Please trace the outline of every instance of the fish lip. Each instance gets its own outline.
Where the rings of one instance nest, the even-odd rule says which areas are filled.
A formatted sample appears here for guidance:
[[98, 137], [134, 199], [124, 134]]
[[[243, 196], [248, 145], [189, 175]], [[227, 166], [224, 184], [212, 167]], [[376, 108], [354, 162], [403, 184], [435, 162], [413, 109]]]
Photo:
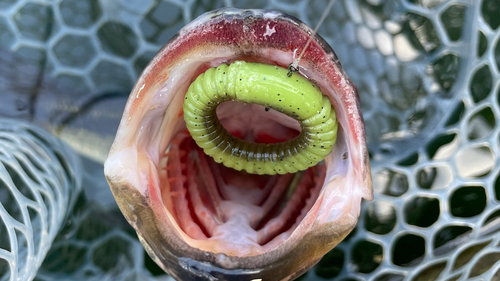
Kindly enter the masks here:
[[[116, 167], [121, 152], [126, 151], [135, 140], [126, 126], [138, 126], [138, 119], [144, 117], [140, 113], [151, 94], [150, 90], [144, 90], [144, 85], [152, 86], [164, 67], [170, 67], [181, 59], [186, 51], [175, 53], [175, 48], [188, 44], [186, 37], [199, 27], [231, 20], [245, 20], [250, 22], [256, 19], [272, 20], [277, 19], [293, 26], [301, 38], [293, 38], [302, 42], [312, 31], [306, 25], [293, 17], [275, 11], [261, 10], [240, 10], [232, 8], [226, 8], [204, 14], [183, 29], [162, 48], [142, 73], [129, 98], [117, 135], [105, 164], [105, 174], [111, 189], [123, 214], [138, 233], [141, 240], [148, 252], [163, 269], [184, 281], [197, 275], [189, 275], [193, 268], [206, 266], [213, 274], [255, 276], [261, 278], [265, 276], [283, 276], [277, 269], [287, 272], [288, 276], [295, 276], [317, 262], [325, 252], [325, 248], [330, 249], [340, 242], [355, 225], [359, 211], [359, 202], [362, 196], [370, 201], [373, 196], [370, 169], [359, 99], [356, 88], [343, 71], [339, 61], [331, 48], [318, 34], [312, 44], [323, 51], [315, 65], [310, 66], [327, 69], [322, 72], [322, 77], [335, 86], [335, 92], [345, 96], [340, 98], [336, 107], [348, 111], [344, 126], [347, 132], [354, 136], [352, 147], [360, 149], [349, 154], [353, 161], [353, 166], [358, 165], [357, 189], [352, 200], [353, 214], [331, 224], [314, 225], [305, 235], [292, 237], [275, 250], [257, 256], [235, 257], [207, 252], [191, 247], [176, 234], [163, 208], [158, 186], [155, 182], [155, 175], [145, 173], [139, 174], [141, 168], [147, 169], [151, 162], [145, 161], [147, 167], [137, 167], [128, 172], [136, 172], [134, 176], [126, 176], [127, 171], [121, 171]], [[286, 256], [300, 256], [305, 249], [311, 253], [306, 264], [296, 260], [286, 260]], [[127, 151], [127, 156], [139, 158], [137, 152]], [[141, 187], [138, 180], [132, 178], [141, 176], [144, 184]], [[190, 259], [191, 265], [182, 264], [183, 260]], [[303, 62], [308, 63], [307, 51]], [[174, 52], [174, 60], [167, 58]], [[241, 48], [251, 48], [250, 44]]]
[[[295, 241], [289, 241], [282, 248], [257, 256], [239, 257], [210, 253], [194, 248], [190, 248], [171, 228], [165, 227], [164, 223], [166, 218], [164, 214], [156, 212], [151, 199], [156, 196], [153, 191], [149, 196], [143, 196], [134, 188], [122, 182], [117, 182], [115, 178], [107, 177], [113, 194], [123, 192], [124, 196], [117, 198], [117, 202], [126, 219], [137, 231], [139, 239], [146, 250], [156, 263], [177, 280], [212, 280], [208, 279], [197, 279], [200, 273], [209, 274], [206, 276], [224, 276], [221, 280], [241, 280], [229, 277], [268, 278], [263, 280], [281, 280], [284, 272], [292, 272], [290, 280], [299, 276], [317, 262], [323, 256], [324, 248], [332, 248], [345, 238], [355, 226], [356, 218], [348, 217], [342, 221], [329, 223], [327, 227], [319, 228], [309, 232], [304, 236], [300, 238], [303, 243]], [[300, 260], [288, 261], [286, 256], [301, 256], [304, 252], [313, 250], [310, 263], [304, 263]], [[129, 209], [125, 206], [135, 206]], [[330, 230], [335, 228], [334, 233]]]

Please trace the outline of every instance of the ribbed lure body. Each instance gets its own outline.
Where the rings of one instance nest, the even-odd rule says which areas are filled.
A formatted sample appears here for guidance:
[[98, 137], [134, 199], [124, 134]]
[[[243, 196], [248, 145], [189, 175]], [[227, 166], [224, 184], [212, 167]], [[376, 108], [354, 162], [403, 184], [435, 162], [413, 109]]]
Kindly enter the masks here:
[[[337, 128], [336, 115], [327, 97], [323, 95], [317, 86], [298, 74], [287, 77], [288, 70], [281, 67], [259, 63], [247, 63], [243, 61], [236, 61], [229, 65], [225, 64], [209, 69], [198, 77], [190, 86], [185, 97], [184, 106], [184, 117], [188, 129], [199, 146], [203, 148], [205, 153], [226, 166], [256, 174], [277, 174], [293, 173], [314, 166], [330, 153], [335, 142]], [[229, 100], [261, 105], [281, 112], [297, 120], [301, 124], [302, 132], [295, 138], [286, 142], [271, 144], [251, 143], [232, 136], [221, 124], [217, 117], [216, 109], [219, 104]]]

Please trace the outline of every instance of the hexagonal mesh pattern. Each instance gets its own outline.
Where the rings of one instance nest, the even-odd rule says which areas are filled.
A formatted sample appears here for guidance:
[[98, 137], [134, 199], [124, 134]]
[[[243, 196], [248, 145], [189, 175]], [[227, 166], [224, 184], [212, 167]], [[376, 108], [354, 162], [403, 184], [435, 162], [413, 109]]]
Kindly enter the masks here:
[[67, 211], [72, 206], [79, 191], [80, 183], [75, 173], [78, 167], [76, 159], [62, 143], [47, 133], [33, 126], [16, 121], [2, 118], [0, 122], [0, 280], [30, 280], [35, 277], [36, 271], [43, 261], [54, 239], [66, 217]]
[[[364, 203], [359, 223], [351, 235], [304, 276], [302, 280], [491, 280], [500, 279], [500, 237], [494, 235], [500, 216], [500, 172], [498, 166], [500, 130], [496, 125], [500, 102], [500, 0], [337, 0], [319, 32], [334, 48], [349, 76], [358, 87], [362, 101], [370, 150], [375, 192], [375, 200]], [[8, 49], [41, 67], [44, 72], [60, 81], [66, 88], [98, 97], [108, 92], [128, 92], [139, 74], [158, 49], [182, 26], [203, 12], [224, 6], [243, 8], [274, 8], [293, 15], [314, 26], [327, 4], [327, 0], [217, 1], [206, 0], [170, 1], [97, 0], [9, 1], [0, 1], [0, 47]], [[92, 258], [106, 242], [99, 238], [84, 240], [74, 237], [59, 244], [90, 247], [84, 258], [64, 273], [75, 278], [120, 271], [119, 263], [113, 262], [101, 267]], [[122, 254], [130, 264], [126, 276], [137, 276], [143, 269], [143, 255]], [[61, 137], [70, 137], [73, 131], [62, 128]], [[138, 245], [136, 240], [126, 240], [132, 249]]]

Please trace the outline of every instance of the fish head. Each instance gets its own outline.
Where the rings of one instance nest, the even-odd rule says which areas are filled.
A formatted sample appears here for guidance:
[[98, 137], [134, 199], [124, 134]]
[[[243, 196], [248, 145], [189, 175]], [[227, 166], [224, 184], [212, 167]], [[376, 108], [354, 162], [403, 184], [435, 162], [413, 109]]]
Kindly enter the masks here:
[[[159, 266], [178, 280], [291, 280], [299, 276], [319, 261], [321, 257], [343, 240], [354, 227], [359, 216], [362, 197], [370, 201], [373, 196], [369, 160], [359, 98], [356, 88], [344, 72], [338, 59], [327, 43], [306, 25], [293, 17], [271, 10], [241, 10], [230, 8], [207, 12], [183, 28], [162, 48], [143, 71], [130, 95], [112, 147], [104, 166], [106, 178], [121, 211], [136, 231], [141, 242], [148, 253]], [[337, 115], [338, 125], [337, 139], [332, 151], [321, 164], [299, 173], [280, 175], [254, 175], [233, 170], [216, 163], [197, 146], [187, 131], [183, 115], [183, 102], [188, 87], [198, 76], [209, 68], [236, 61], [259, 62], [286, 68], [303, 49], [311, 35], [312, 39], [301, 59], [298, 73], [315, 83], [329, 99]], [[278, 142], [295, 137], [301, 129], [298, 123], [284, 114], [255, 105], [226, 102], [217, 107], [217, 115], [226, 129], [237, 137], [256, 142]]]

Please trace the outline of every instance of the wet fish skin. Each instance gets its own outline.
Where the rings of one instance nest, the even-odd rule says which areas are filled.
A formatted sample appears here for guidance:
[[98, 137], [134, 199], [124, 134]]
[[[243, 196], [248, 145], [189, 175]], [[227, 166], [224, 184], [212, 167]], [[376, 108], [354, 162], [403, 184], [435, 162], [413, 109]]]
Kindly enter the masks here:
[[[301, 50], [309, 36], [311, 30], [297, 19], [277, 12], [254, 10], [223, 9], [207, 13], [185, 27], [164, 46], [146, 68], [132, 91], [113, 145], [105, 165], [105, 174], [111, 189], [123, 214], [136, 231], [147, 252], [159, 266], [178, 280], [294, 280], [320, 260], [322, 256], [346, 237], [356, 224], [362, 197], [369, 200], [373, 197], [369, 162], [359, 99], [356, 88], [347, 77], [333, 51], [323, 39], [317, 36], [304, 56], [301, 65], [304, 73], [313, 75], [320, 82], [331, 87], [336, 96], [330, 96], [339, 117], [339, 121], [343, 128], [345, 142], [338, 145], [331, 157], [326, 160], [327, 164], [334, 167], [344, 160], [344, 149], [349, 152], [346, 158], [353, 171], [347, 171], [348, 180], [336, 176], [337, 170], [328, 172], [329, 178], [319, 199], [292, 235], [277, 248], [260, 255], [239, 257], [206, 251], [191, 246], [183, 240], [167, 215], [162, 201], [158, 179], [156, 174], [158, 151], [144, 146], [146, 141], [138, 136], [147, 132], [154, 132], [147, 138], [147, 142], [162, 151], [167, 146], [153, 129], [160, 128], [161, 124], [148, 125], [143, 119], [154, 120], [155, 115], [172, 102], [165, 98], [148, 104], [162, 88], [168, 87], [167, 80], [183, 81], [189, 77], [171, 75], [171, 71], [197, 60], [216, 60], [219, 53], [221, 62], [237, 57], [264, 57], [269, 61], [285, 67], [291, 61], [294, 50]], [[351, 188], [345, 195], [330, 191], [332, 185], [345, 185]], [[333, 213], [331, 204], [337, 204], [342, 210]], [[276, 57], [269, 54], [274, 51], [282, 52], [284, 57]]]

